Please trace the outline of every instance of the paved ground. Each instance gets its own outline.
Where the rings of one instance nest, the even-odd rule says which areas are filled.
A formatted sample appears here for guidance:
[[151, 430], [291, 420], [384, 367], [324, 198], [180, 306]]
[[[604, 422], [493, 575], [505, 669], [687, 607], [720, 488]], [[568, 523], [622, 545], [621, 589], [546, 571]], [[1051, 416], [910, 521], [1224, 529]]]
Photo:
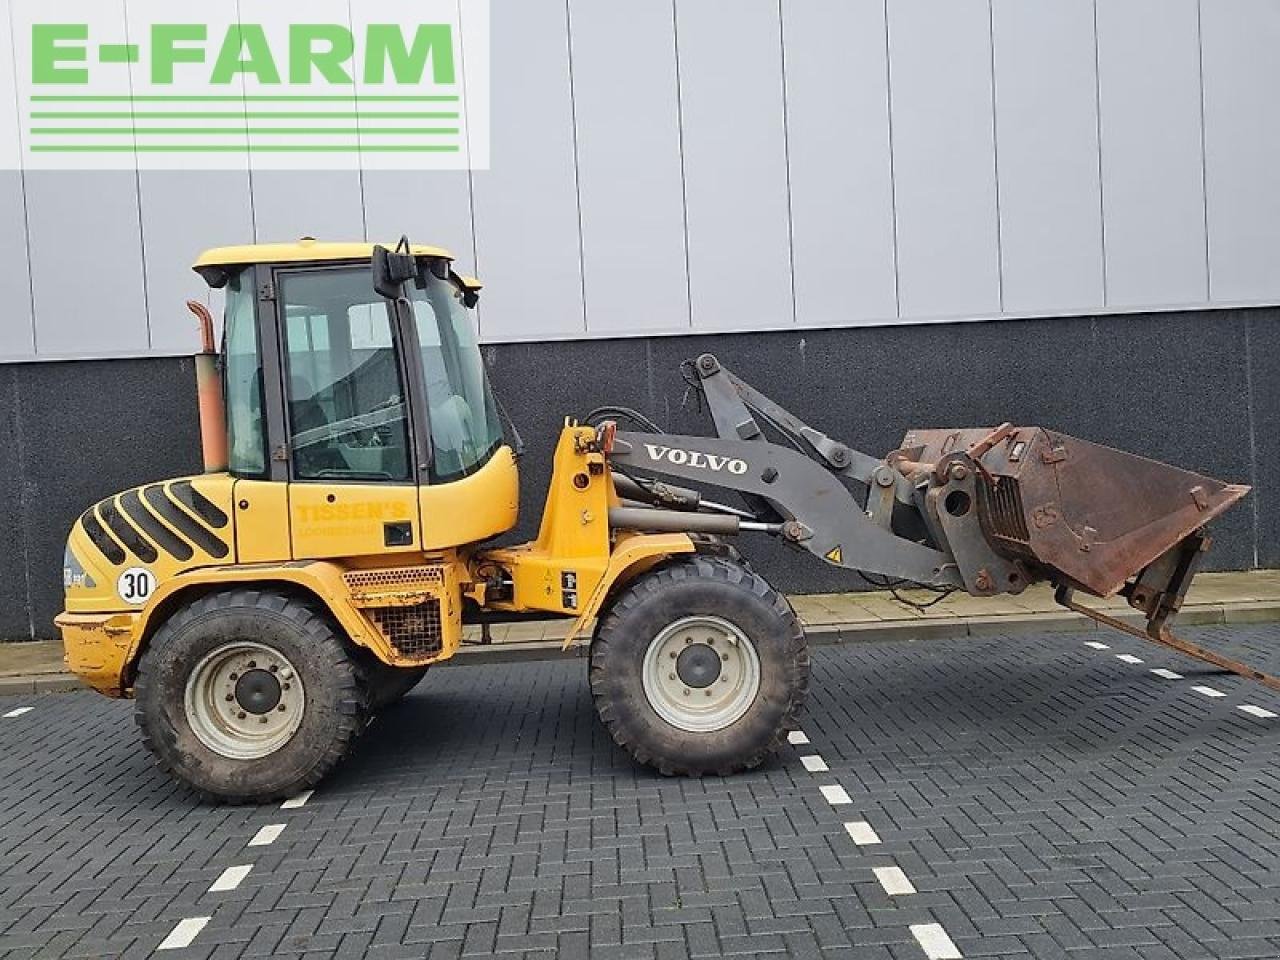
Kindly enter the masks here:
[[[166, 940], [192, 944], [160, 957], [654, 957], [769, 955], [877, 958], [965, 957], [1120, 958], [1280, 957], [1280, 719], [1239, 709], [1280, 713], [1280, 695], [1133, 639], [1096, 634], [850, 644], [816, 650], [814, 693], [798, 744], [768, 768], [729, 780], [667, 781], [637, 769], [609, 743], [592, 714], [580, 662], [469, 666], [437, 671], [412, 697], [380, 719], [359, 756], [299, 807], [250, 809], [202, 806], [150, 768], [138, 745], [128, 706], [83, 693], [0, 699], [0, 957], [148, 957]], [[1280, 670], [1280, 625], [1188, 629], [1188, 635]]]
[[[899, 601], [892, 591], [797, 595], [789, 598], [814, 643], [915, 638], [927, 633], [932, 638], [1064, 630], [1107, 629], [1056, 604], [1050, 584], [1040, 583], [1015, 596], [973, 597], [959, 591], [922, 609]], [[1178, 617], [1182, 625], [1280, 622], [1280, 569], [1199, 574]], [[64, 691], [81, 687], [79, 680], [66, 671], [61, 640], [0, 644], [0, 696]], [[562, 619], [497, 625], [492, 629], [492, 645], [479, 646], [479, 627], [465, 627], [468, 642], [459, 653], [459, 660], [479, 662], [561, 658], [562, 642], [572, 621]], [[1103, 611], [1140, 622], [1140, 618], [1119, 596], [1090, 602]], [[937, 599], [932, 593], [907, 590], [902, 595], [921, 603]]]

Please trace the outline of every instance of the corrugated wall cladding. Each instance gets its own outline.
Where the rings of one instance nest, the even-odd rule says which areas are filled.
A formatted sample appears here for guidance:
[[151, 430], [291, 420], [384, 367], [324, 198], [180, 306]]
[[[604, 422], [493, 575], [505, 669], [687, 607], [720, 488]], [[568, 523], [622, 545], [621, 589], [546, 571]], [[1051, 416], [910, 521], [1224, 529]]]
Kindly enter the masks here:
[[[819, 327], [1275, 303], [1280, 291], [1280, 114], [1269, 106], [1280, 79], [1280, 3], [1270, 0], [677, 0], [492, 0], [494, 163], [489, 171], [433, 173], [379, 172], [0, 173], [0, 287], [6, 294], [0, 361], [183, 353], [194, 343], [182, 301], [205, 292], [187, 266], [203, 246], [301, 237], [396, 239], [402, 232], [454, 249], [463, 269], [485, 278], [481, 333], [488, 342]], [[0, 75], [0, 123], [17, 123], [12, 82]]]

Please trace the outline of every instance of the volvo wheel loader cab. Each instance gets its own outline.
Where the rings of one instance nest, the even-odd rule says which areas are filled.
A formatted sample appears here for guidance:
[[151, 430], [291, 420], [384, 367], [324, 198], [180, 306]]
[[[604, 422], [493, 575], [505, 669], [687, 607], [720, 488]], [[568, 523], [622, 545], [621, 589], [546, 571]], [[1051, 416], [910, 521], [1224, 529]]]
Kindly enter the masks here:
[[[71, 669], [105, 695], [134, 697], [144, 740], [166, 770], [210, 796], [239, 801], [274, 800], [314, 785], [347, 753], [370, 719], [459, 649], [464, 622], [530, 614], [574, 618], [566, 645], [587, 637], [592, 700], [617, 745], [666, 774], [725, 774], [755, 766], [786, 741], [807, 692], [809, 664], [803, 631], [785, 598], [745, 565], [723, 539], [745, 533], [769, 535], [828, 564], [939, 589], [993, 595], [1049, 579], [1063, 605], [1265, 681], [1280, 682], [1174, 638], [1169, 629], [1208, 540], [1203, 528], [1247, 490], [1035, 427], [912, 431], [887, 458], [868, 457], [804, 423], [705, 355], [682, 369], [711, 412], [715, 437], [671, 436], [634, 409], [607, 408], [564, 423], [537, 538], [521, 545], [489, 545], [516, 525], [519, 477], [473, 331], [479, 284], [456, 276], [447, 251], [402, 242], [395, 247], [304, 242], [218, 249], [202, 255], [195, 270], [226, 299], [221, 351], [215, 358], [212, 318], [196, 303], [205, 346], [196, 359], [205, 473], [145, 484], [89, 506], [70, 532], [64, 567], [67, 604], [59, 620]], [[1075, 591], [1125, 595], [1147, 624], [1144, 630], [1099, 614], [1072, 599]], [[641, 427], [620, 433], [617, 418]]]

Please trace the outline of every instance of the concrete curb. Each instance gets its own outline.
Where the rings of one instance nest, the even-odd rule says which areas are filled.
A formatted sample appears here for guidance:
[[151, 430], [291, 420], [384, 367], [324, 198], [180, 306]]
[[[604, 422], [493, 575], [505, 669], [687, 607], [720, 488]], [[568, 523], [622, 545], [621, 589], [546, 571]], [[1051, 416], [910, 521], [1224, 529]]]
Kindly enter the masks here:
[[[1050, 632], [1075, 633], [1112, 632], [1107, 628], [1077, 613], [1056, 612], [998, 615], [983, 617], [927, 617], [914, 619], [844, 624], [811, 624], [805, 629], [812, 646], [869, 642], [910, 641], [1023, 635]], [[577, 646], [563, 653], [561, 640], [464, 646], [455, 657], [440, 666], [458, 666], [550, 660], [585, 656], [586, 646]], [[1280, 621], [1280, 601], [1253, 601], [1236, 603], [1198, 605], [1182, 610], [1177, 621], [1180, 626], [1196, 626], [1262, 623]], [[78, 678], [68, 673], [43, 674], [0, 678], [0, 696], [66, 692], [85, 688]], [[1112, 613], [1116, 618], [1139, 625], [1143, 619], [1135, 613]]]

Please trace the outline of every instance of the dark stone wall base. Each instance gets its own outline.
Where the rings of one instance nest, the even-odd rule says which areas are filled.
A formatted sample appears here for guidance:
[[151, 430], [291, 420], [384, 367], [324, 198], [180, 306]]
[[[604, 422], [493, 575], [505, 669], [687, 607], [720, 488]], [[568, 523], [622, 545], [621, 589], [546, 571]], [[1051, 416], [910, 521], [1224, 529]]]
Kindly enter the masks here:
[[[485, 348], [496, 387], [526, 440], [519, 538], [535, 534], [556, 436], [563, 420], [608, 403], [634, 406], [674, 433], [706, 433], [709, 421], [686, 394], [679, 361], [708, 351], [797, 415], [845, 442], [878, 456], [894, 448], [911, 427], [988, 425], [1004, 420], [1047, 426], [1235, 482], [1255, 484], [1253, 495], [1216, 524], [1210, 569], [1280, 566], [1280, 484], [1266, 464], [1280, 463], [1280, 308], [848, 329], [500, 345]], [[99, 498], [141, 482], [199, 470], [199, 443], [192, 364], [187, 358], [4, 365], [0, 371], [0, 638], [50, 637], [61, 602], [61, 564], [64, 536], [77, 515]], [[788, 592], [842, 591], [864, 587], [859, 578], [756, 536], [741, 545], [761, 573]]]

